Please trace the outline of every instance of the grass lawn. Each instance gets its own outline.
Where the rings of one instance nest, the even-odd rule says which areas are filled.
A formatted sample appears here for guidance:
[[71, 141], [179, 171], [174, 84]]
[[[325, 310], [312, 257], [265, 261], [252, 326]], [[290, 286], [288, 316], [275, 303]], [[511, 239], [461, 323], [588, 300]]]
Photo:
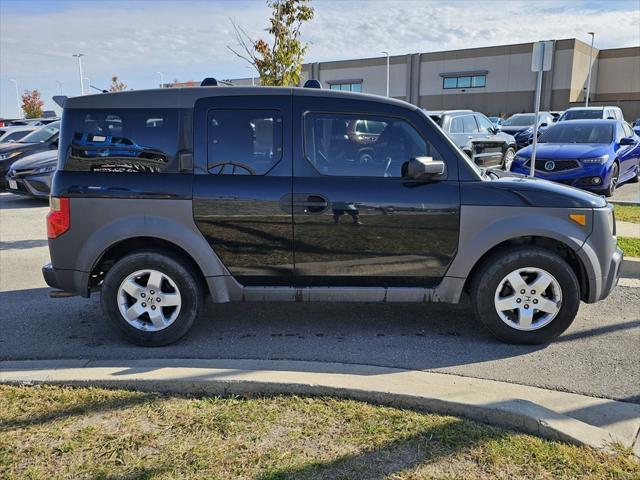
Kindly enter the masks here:
[[620, 221], [624, 221], [636, 223], [640, 223], [640, 206], [634, 205], [630, 205], [614, 204], [615, 218]]
[[361, 402], [329, 398], [273, 397], [241, 398], [189, 397], [92, 388], [0, 386], [0, 479], [103, 478], [183, 479], [187, 478], [276, 480], [281, 479], [401, 479], [456, 478], [485, 479], [543, 478], [640, 479], [640, 461], [621, 448], [614, 454], [549, 441], [453, 417], [371, 405]]
[[618, 237], [618, 243], [619, 247], [623, 250], [625, 257], [640, 257], [640, 238]]

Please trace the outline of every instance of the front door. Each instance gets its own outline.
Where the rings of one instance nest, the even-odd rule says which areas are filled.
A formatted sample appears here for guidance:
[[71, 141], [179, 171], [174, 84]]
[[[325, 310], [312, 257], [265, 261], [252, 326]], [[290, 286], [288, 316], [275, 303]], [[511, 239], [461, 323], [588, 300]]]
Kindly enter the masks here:
[[290, 205], [283, 204], [283, 200], [291, 196], [291, 93], [274, 93], [269, 95], [235, 97], [231, 96], [211, 97], [197, 102], [194, 112], [194, 157], [195, 167], [193, 198], [193, 209], [195, 222], [203, 235], [234, 277], [243, 285], [291, 285], [293, 270], [293, 233]]
[[[457, 249], [459, 222], [459, 187], [457, 179], [457, 159], [441, 135], [419, 113], [398, 106], [376, 102], [294, 95], [294, 138], [303, 138], [294, 150], [294, 174], [292, 200], [294, 227], [295, 285], [303, 286], [433, 286], [440, 282]], [[448, 169], [447, 178], [438, 181], [418, 182], [402, 178], [401, 170], [404, 163], [416, 155], [446, 160]], [[444, 158], [442, 151], [453, 157]]]
[[500, 134], [496, 134], [494, 126], [487, 118], [482, 115], [473, 115], [478, 125], [478, 132], [475, 137], [474, 142], [474, 159], [479, 160], [475, 163], [485, 167], [493, 167], [501, 165], [503, 157], [503, 153], [505, 142]]

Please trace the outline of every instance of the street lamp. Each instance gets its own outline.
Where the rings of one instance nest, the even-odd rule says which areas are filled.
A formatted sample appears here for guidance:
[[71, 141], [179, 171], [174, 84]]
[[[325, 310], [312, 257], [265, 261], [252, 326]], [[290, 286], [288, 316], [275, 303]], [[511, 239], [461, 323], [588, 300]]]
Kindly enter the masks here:
[[78, 59], [79, 76], [80, 82], [81, 95], [84, 95], [83, 75], [82, 70], [82, 64], [81, 57], [85, 56], [85, 55], [81, 53], [76, 53], [78, 54], [72, 54], [72, 57], [74, 57]]
[[585, 101], [585, 107], [588, 107], [589, 103], [590, 88], [591, 80], [591, 75], [593, 56], [593, 52], [595, 32], [588, 32], [589, 35], [591, 35], [591, 44], [589, 57], [588, 74], [586, 94]]
[[83, 77], [83, 80], [86, 80], [88, 86], [91, 87], [91, 82], [89, 77]]
[[380, 52], [386, 55], [386, 96], [389, 97], [389, 91], [390, 73], [389, 52], [385, 51]]
[[247, 66], [245, 67], [251, 71], [252, 86], [255, 86], [255, 79], [254, 70], [251, 66]]
[[159, 71], [156, 72], [156, 74], [159, 75], [160, 81], [160, 88], [164, 88], [163, 73]]
[[19, 90], [17, 80], [13, 79], [10, 79], [10, 82], [14, 83], [16, 95], [17, 104], [18, 118], [22, 118], [22, 110], [20, 101]]
[[55, 79], [55, 83], [58, 85], [59, 89], [59, 94], [62, 95], [62, 86], [60, 81], [56, 80]]

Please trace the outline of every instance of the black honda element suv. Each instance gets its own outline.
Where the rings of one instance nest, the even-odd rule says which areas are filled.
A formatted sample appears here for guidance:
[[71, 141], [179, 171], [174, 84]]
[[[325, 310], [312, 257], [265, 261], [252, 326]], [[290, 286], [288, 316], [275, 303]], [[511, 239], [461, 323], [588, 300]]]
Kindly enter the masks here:
[[333, 302], [342, 301], [400, 302], [458, 302], [466, 291], [478, 319], [496, 336], [506, 342], [530, 344], [549, 342], [565, 330], [575, 318], [580, 301], [595, 302], [606, 297], [617, 282], [623, 252], [617, 247], [612, 207], [601, 197], [555, 183], [477, 168], [419, 107], [400, 101], [370, 95], [305, 88], [195, 87], [109, 93], [65, 99], [57, 169], [52, 186], [48, 230], [51, 263], [42, 270], [54, 296], [82, 295], [100, 290], [105, 317], [133, 343], [152, 346], [172, 343], [187, 333], [200, 314], [207, 296], [214, 302], [247, 301]]

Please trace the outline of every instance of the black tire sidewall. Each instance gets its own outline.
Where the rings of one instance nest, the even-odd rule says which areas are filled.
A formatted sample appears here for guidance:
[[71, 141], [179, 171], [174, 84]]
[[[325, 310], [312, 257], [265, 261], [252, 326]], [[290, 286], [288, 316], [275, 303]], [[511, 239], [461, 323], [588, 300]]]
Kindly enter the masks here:
[[[534, 247], [522, 247], [507, 250], [491, 257], [483, 264], [474, 279], [471, 292], [473, 307], [477, 317], [490, 332], [502, 341], [517, 344], [543, 344], [548, 343], [557, 337], [569, 327], [575, 318], [580, 304], [580, 288], [577, 278], [570, 266], [558, 255], [550, 251]], [[550, 323], [541, 329], [530, 331], [521, 331], [510, 327], [501, 320], [495, 308], [494, 301], [495, 292], [499, 283], [512, 271], [527, 267], [533, 267], [542, 269], [553, 275], [558, 282], [562, 292], [562, 303], [559, 313]]]
[[[101, 289], [101, 305], [106, 317], [123, 335], [126, 339], [136, 344], [144, 346], [162, 346], [175, 342], [184, 336], [192, 326], [199, 314], [202, 307], [203, 297], [202, 291], [191, 268], [167, 254], [156, 252], [137, 252], [121, 259], [107, 272]], [[129, 324], [122, 316], [119, 310], [117, 301], [118, 289], [124, 279], [132, 273], [147, 268], [154, 269], [166, 274], [174, 281], [179, 289], [182, 303], [179, 315], [171, 325], [163, 330], [152, 332], [145, 332], [137, 329]]]
[[512, 164], [515, 157], [516, 151], [513, 147], [508, 147], [505, 151], [503, 155], [503, 162], [502, 166], [505, 171], [509, 171], [510, 170], [510, 166], [509, 164], [509, 169], [507, 169], [507, 163], [506, 165], [507, 159], [507, 155], [510, 150], [513, 152], [514, 158], [512, 158], [511, 164]]

